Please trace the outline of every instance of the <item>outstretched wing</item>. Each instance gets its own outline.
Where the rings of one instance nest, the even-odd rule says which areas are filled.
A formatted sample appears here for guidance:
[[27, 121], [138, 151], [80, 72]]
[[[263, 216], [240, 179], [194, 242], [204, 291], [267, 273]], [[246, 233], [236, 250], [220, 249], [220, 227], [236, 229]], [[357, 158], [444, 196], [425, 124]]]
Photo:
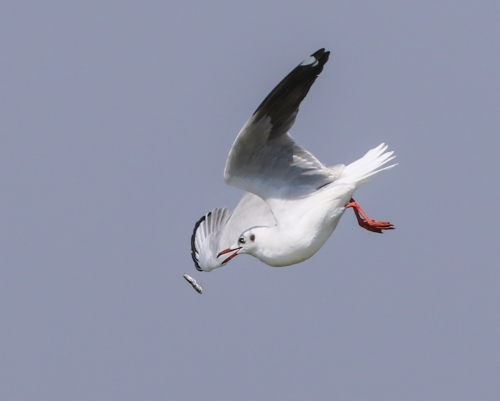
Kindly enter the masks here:
[[209, 271], [221, 264], [217, 262], [217, 253], [218, 246], [222, 232], [231, 214], [227, 208], [217, 208], [203, 216], [196, 222], [191, 239], [191, 255], [197, 270], [202, 271]]
[[274, 226], [276, 222], [267, 203], [257, 196], [251, 193], [246, 193], [240, 201], [232, 214], [225, 208], [214, 209], [209, 213], [203, 216], [195, 225], [191, 240], [191, 254], [197, 270], [202, 271], [209, 271], [221, 266], [226, 257], [216, 258], [220, 251], [228, 248], [235, 243], [241, 233], [247, 229], [256, 226]]
[[336, 175], [310, 153], [301, 147], [289, 136], [288, 131], [294, 123], [301, 103], [328, 60], [329, 52], [321, 48], [298, 66], [280, 82], [261, 104], [239, 133], [229, 154], [224, 173], [226, 182], [228, 184], [256, 194], [266, 200], [273, 199], [292, 199], [301, 197], [334, 180]]

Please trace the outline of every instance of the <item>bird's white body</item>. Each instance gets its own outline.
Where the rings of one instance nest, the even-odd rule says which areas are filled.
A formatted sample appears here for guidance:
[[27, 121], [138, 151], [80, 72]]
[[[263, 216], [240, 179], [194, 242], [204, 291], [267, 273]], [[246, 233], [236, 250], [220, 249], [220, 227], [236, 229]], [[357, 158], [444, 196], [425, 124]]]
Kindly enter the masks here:
[[[377, 222], [368, 218], [352, 197], [357, 188], [375, 174], [394, 166], [384, 166], [394, 158], [384, 143], [367, 152], [363, 157], [348, 165], [326, 166], [295, 142], [288, 133], [295, 120], [299, 106], [328, 59], [329, 53], [321, 49], [291, 72], [265, 99], [239, 133], [230, 151], [224, 173], [226, 183], [247, 192], [232, 215], [227, 209], [215, 209], [197, 222], [191, 240], [192, 256], [198, 271], [209, 271], [225, 264], [238, 254], [250, 254], [270, 266], [279, 267], [299, 263], [313, 256], [323, 245], [335, 229], [347, 206], [353, 207], [360, 225], [371, 231], [380, 232], [394, 227], [388, 222]], [[229, 257], [223, 255], [231, 253]]]
[[355, 190], [355, 186], [343, 185], [336, 185], [332, 183], [306, 198], [286, 203], [290, 211], [289, 219], [282, 220], [274, 227], [266, 227], [254, 228], [256, 248], [248, 253], [269, 265], [275, 267], [281, 267], [296, 264], [308, 259], [318, 251], [332, 234], [344, 212], [345, 207]]
[[[339, 177], [334, 181], [302, 197], [295, 199], [279, 198], [268, 201], [272, 206], [272, 210], [285, 211], [279, 214], [276, 225], [269, 227], [257, 227], [249, 228], [254, 236], [251, 244], [247, 243], [242, 246], [238, 253], [248, 253], [269, 265], [275, 267], [281, 267], [299, 263], [313, 256], [322, 246], [334, 231], [356, 189], [378, 172], [394, 167], [394, 165], [383, 167], [386, 163], [394, 158], [393, 152], [386, 152], [387, 146], [382, 144], [368, 152], [365, 156], [347, 166], [339, 165], [333, 168], [333, 173]], [[231, 248], [235, 249], [240, 246], [235, 243]]]

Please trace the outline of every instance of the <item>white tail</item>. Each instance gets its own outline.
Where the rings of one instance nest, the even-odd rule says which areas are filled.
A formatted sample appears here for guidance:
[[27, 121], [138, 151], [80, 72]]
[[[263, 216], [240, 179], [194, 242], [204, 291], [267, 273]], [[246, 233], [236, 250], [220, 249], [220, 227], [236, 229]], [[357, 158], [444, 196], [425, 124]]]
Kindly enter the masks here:
[[394, 151], [386, 152], [388, 146], [383, 143], [375, 148], [370, 150], [361, 158], [350, 164], [345, 167], [341, 176], [337, 181], [337, 183], [343, 183], [354, 184], [357, 188], [362, 184], [368, 181], [370, 177], [381, 171], [389, 169], [397, 165], [395, 164], [382, 168], [383, 165], [396, 157], [391, 155], [393, 155]]

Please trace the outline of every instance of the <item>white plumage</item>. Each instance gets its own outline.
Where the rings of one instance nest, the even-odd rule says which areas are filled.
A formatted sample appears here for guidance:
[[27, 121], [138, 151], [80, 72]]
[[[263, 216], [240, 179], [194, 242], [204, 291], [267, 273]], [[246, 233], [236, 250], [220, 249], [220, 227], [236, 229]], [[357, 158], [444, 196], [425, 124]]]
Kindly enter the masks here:
[[378, 222], [369, 218], [351, 197], [357, 188], [378, 172], [394, 167], [385, 165], [394, 158], [393, 152], [388, 152], [385, 143], [369, 151], [361, 158], [346, 166], [340, 165], [329, 168], [295, 142], [288, 133], [296, 118], [300, 104], [328, 60], [329, 53], [321, 49], [291, 72], [265, 99], [239, 133], [230, 151], [224, 174], [226, 183], [239, 188], [247, 192], [231, 215], [227, 209], [216, 209], [204, 216], [196, 223], [191, 242], [193, 260], [198, 270], [209, 271], [225, 264], [239, 254], [247, 253], [272, 266], [286, 266], [304, 261], [316, 253], [333, 232], [346, 208], [353, 208], [360, 225], [369, 231], [380, 232], [394, 228], [389, 222]]

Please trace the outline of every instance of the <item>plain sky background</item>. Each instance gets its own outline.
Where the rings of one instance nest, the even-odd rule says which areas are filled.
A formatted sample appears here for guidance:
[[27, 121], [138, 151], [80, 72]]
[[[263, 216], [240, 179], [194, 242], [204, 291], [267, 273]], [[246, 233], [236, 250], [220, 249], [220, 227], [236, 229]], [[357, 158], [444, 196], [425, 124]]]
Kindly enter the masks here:
[[[500, 400], [500, 262], [499, 258], [500, 82], [500, 2], [496, 1], [201, 1], [3, 1], [0, 13], [0, 399], [8, 401], [249, 400]], [[333, 54], [303, 104], [291, 135], [326, 164], [349, 163], [383, 141], [396, 151], [399, 165], [360, 189], [355, 198], [373, 218], [394, 222], [397, 229], [379, 236], [359, 228], [352, 212], [346, 213], [331, 238], [315, 256], [301, 264], [281, 269], [271, 268], [248, 256], [239, 256], [227, 266], [209, 273], [196, 272], [190, 256], [190, 238], [195, 221], [214, 207], [234, 207], [243, 193], [224, 184], [223, 170], [228, 152], [239, 130], [271, 89], [302, 60], [323, 46]], [[205, 293], [199, 296], [181, 276], [186, 272], [201, 282]]]

